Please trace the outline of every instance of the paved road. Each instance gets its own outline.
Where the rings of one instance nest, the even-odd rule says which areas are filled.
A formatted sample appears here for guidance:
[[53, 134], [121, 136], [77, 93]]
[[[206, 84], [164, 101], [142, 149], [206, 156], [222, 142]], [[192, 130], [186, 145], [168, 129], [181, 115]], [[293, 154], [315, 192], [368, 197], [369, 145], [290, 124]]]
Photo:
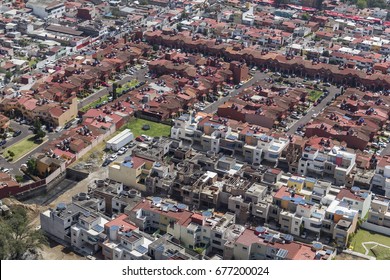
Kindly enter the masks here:
[[[95, 101], [104, 96], [109, 94], [109, 93], [112, 89], [112, 85], [109, 86], [109, 87], [101, 89], [93, 94], [90, 95], [78, 103], [78, 109], [80, 109], [85, 106]], [[122, 79], [122, 80], [116, 82], [120, 85], [122, 85], [126, 83], [135, 79], [139, 80], [137, 81], [143, 81], [147, 79], [144, 76], [148, 71], [148, 68], [137, 70], [137, 72], [133, 75], [125, 75]]]
[[[15, 175], [22, 175], [19, 169], [21, 164], [25, 163], [31, 155], [37, 152], [43, 152], [43, 149], [46, 148], [46, 145], [42, 145], [36, 149], [31, 151], [17, 161], [13, 163], [7, 162], [4, 158], [0, 156], [0, 166], [10, 169], [11, 173]], [[17, 137], [7, 139], [6, 148], [17, 142], [23, 139], [29, 135], [33, 135], [32, 131], [28, 129], [30, 125], [20, 124], [13, 120], [11, 120], [11, 126], [15, 132], [15, 130], [21, 130], [22, 134]], [[126, 76], [120, 81], [118, 81], [118, 84], [123, 84], [134, 79], [141, 81], [150, 80], [143, 76], [148, 72], [148, 68], [144, 68], [136, 71], [135, 75], [130, 76]], [[78, 105], [79, 109], [80, 108], [94, 101], [107, 94], [108, 92], [107, 87], [101, 90], [81, 101]], [[60, 136], [64, 132], [54, 132], [50, 133], [47, 133], [48, 142], [52, 141]]]
[[[20, 159], [13, 163], [7, 162], [4, 158], [0, 156], [0, 166], [10, 169], [11, 173], [15, 174], [16, 175], [22, 175], [22, 174], [19, 170], [21, 164], [25, 163], [28, 159], [31, 154], [37, 152], [42, 152], [42, 151], [45, 146], [44, 143], [43, 145], [34, 150], [31, 151], [24, 156], [20, 158]], [[25, 138], [34, 135], [32, 131], [28, 129], [30, 125], [23, 124], [20, 124], [13, 120], [11, 120], [10, 126], [14, 131], [16, 130], [20, 130], [23, 132], [19, 136], [14, 138], [10, 138], [7, 142], [6, 147], [8, 147]], [[47, 133], [47, 137], [48, 141], [51, 141], [59, 137], [61, 133], [54, 132], [52, 133]]]
[[327, 102], [331, 101], [335, 96], [337, 92], [338, 93], [341, 90], [334, 86], [331, 86], [327, 88], [329, 92], [328, 96], [323, 99], [321, 103], [320, 103], [316, 106], [312, 106], [307, 113], [307, 114], [294, 123], [287, 132], [287, 134], [294, 134], [299, 126], [302, 125], [307, 124], [313, 116], [315, 114], [319, 114], [327, 105], [328, 107]]
[[243, 85], [241, 88], [232, 90], [228, 96], [224, 97], [222, 97], [216, 101], [208, 105], [203, 111], [203, 112], [211, 114], [216, 112], [219, 106], [233, 97], [236, 96], [245, 89], [250, 87], [257, 82], [262, 79], [269, 77], [267, 74], [258, 71], [255, 74], [252, 78], [252, 79], [245, 83]]

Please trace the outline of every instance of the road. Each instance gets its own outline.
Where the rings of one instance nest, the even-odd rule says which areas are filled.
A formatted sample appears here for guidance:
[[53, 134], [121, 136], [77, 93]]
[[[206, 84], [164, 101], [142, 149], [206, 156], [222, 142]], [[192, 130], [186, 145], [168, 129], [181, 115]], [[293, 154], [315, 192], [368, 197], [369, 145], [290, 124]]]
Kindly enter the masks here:
[[[0, 166], [10, 169], [11, 173], [15, 175], [23, 175], [23, 173], [19, 171], [20, 166], [27, 161], [29, 157], [32, 153], [41, 152], [45, 146], [44, 143], [43, 145], [38, 147], [38, 148], [33, 150], [26, 154], [15, 162], [11, 163], [12, 162], [7, 162], [4, 158], [0, 156]], [[10, 126], [14, 131], [18, 130], [22, 131], [21, 135], [15, 138], [11, 138], [7, 141], [6, 148], [22, 140], [27, 137], [33, 136], [34, 135], [32, 131], [28, 129], [30, 125], [24, 124], [20, 124], [13, 120], [10, 121]], [[57, 138], [61, 135], [61, 132], [54, 132], [52, 133], [47, 133], [46, 138], [51, 141]]]
[[[19, 169], [22, 163], [26, 163], [29, 157], [33, 154], [38, 152], [42, 152], [46, 145], [43, 145], [31, 151], [19, 159], [15, 163], [7, 162], [4, 158], [0, 156], [0, 166], [8, 168], [12, 174], [17, 175], [24, 175]], [[11, 120], [11, 127], [14, 131], [18, 130], [22, 131], [21, 135], [14, 138], [7, 139], [6, 147], [8, 147], [30, 135], [32, 136], [33, 132], [27, 128], [31, 125], [20, 124], [13, 120]], [[131, 76], [127, 75], [117, 83], [121, 85], [135, 79], [139, 81], [150, 80], [143, 76], [148, 72], [148, 68], [147, 68], [137, 70], [135, 74]], [[107, 88], [105, 88], [89, 96], [80, 102], [79, 101], [78, 107], [79, 109], [97, 100], [101, 97], [109, 93]], [[48, 142], [52, 141], [60, 137], [63, 132], [51, 132], [46, 135]]]
[[[104, 96], [109, 94], [112, 89], [112, 85], [109, 85], [111, 86], [102, 89], [90, 95], [78, 103], [78, 108], [79, 110], [85, 106], [98, 100]], [[146, 80], [144, 76], [148, 71], [148, 67], [143, 69], [139, 69], [134, 75], [126, 75], [120, 80], [116, 82], [120, 85], [122, 85], [137, 78], [138, 81], [142, 81]]]
[[314, 114], [318, 114], [327, 106], [327, 102], [332, 101], [336, 94], [337, 93], [341, 90], [334, 86], [331, 86], [327, 88], [329, 90], [329, 94], [323, 99], [321, 103], [320, 102], [317, 106], [313, 106], [308, 110], [307, 114], [294, 123], [287, 132], [288, 135], [294, 134], [299, 126], [302, 125], [307, 124], [313, 116]]
[[252, 78], [252, 79], [243, 84], [242, 88], [232, 90], [228, 96], [224, 97], [222, 97], [216, 101], [208, 105], [203, 111], [203, 112], [211, 114], [216, 112], [219, 106], [230, 99], [231, 98], [236, 96], [241, 92], [247, 88], [251, 87], [254, 84], [260, 80], [269, 77], [267, 74], [258, 71], [255, 74]]

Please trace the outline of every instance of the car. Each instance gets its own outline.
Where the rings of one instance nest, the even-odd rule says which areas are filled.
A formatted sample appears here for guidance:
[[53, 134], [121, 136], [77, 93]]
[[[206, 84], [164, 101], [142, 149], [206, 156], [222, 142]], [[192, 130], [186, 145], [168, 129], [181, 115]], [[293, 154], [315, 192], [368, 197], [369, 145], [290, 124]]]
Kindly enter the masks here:
[[152, 137], [142, 134], [141, 137], [147, 141], [151, 141], [152, 139]]
[[122, 154], [126, 153], [127, 150], [129, 150], [125, 147], [123, 147], [119, 149], [118, 154], [119, 155], [124, 155]]
[[113, 161], [117, 159], [117, 157], [118, 159], [117, 154], [112, 154], [109, 158], [110, 161]]
[[24, 119], [20, 121], [20, 124], [26, 124], [28, 122]]
[[129, 148], [131, 148], [137, 145], [135, 144], [137, 143], [132, 142], [131, 141], [128, 145]]
[[0, 146], [2, 146], [6, 144], [8, 142], [4, 139], [0, 141]]
[[325, 243], [328, 244], [332, 243], [331, 242], [331, 237], [326, 237], [325, 239]]
[[8, 168], [4, 168], [2, 171], [2, 172], [7, 173], [11, 172], [10, 171]]
[[13, 133], [13, 137], [17, 137], [17, 136], [21, 135], [22, 132], [19, 130], [18, 130]]
[[72, 123], [70, 122], [66, 124], [65, 123], [64, 129], [69, 129], [72, 125]]
[[109, 84], [105, 82], [101, 82], [101, 85], [105, 87], [109, 87]]
[[301, 234], [301, 238], [305, 238], [303, 239], [307, 238], [307, 233], [305, 231]]
[[329, 101], [325, 104], [328, 106], [332, 104], [331, 103], [333, 102]]
[[134, 139], [139, 142], [144, 142], [145, 140], [143, 137], [139, 136]]
[[327, 87], [330, 87], [332, 85], [329, 83], [324, 83], [323, 85]]

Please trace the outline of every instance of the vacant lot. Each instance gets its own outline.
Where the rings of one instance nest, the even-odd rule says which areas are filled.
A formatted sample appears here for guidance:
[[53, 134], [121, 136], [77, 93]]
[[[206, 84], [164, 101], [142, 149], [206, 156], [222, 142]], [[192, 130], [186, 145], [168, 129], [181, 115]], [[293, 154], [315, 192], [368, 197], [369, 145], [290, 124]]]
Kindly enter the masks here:
[[[365, 254], [366, 251], [362, 244], [362, 243], [367, 242], [376, 242], [380, 244], [382, 244], [386, 246], [390, 246], [390, 237], [376, 233], [375, 233], [360, 229], [353, 238], [351, 242], [351, 246], [352, 246], [354, 251], [364, 254]], [[367, 244], [365, 245], [369, 251], [368, 255], [378, 257], [377, 258], [379, 259], [382, 255], [385, 256], [385, 254], [382, 254], [385, 248], [381, 246], [374, 246], [374, 244]], [[377, 254], [377, 256], [375, 256], [375, 255], [371, 249], [373, 249]]]
[[[125, 125], [123, 129], [128, 128], [133, 132], [134, 136], [135, 137], [140, 136], [142, 133], [151, 137], [164, 136], [169, 136], [171, 127], [168, 125], [163, 124], [150, 121], [142, 119], [134, 119]], [[145, 125], [149, 125], [150, 129], [148, 130], [144, 130], [141, 128]]]
[[[34, 149], [40, 145], [39, 143], [35, 143], [34, 140], [35, 140], [34, 136], [30, 136], [16, 143], [4, 150], [3, 155], [3, 157], [10, 156], [13, 158], [14, 162], [30, 151]], [[14, 154], [12, 157], [12, 152]]]

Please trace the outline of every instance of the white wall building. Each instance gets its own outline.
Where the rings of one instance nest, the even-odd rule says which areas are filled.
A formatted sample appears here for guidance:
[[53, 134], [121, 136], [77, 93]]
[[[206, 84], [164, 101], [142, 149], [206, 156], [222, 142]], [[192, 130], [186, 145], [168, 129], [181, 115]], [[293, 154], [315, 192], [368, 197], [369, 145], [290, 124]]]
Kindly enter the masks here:
[[31, 0], [27, 2], [26, 6], [27, 8], [31, 8], [33, 10], [33, 14], [43, 19], [52, 18], [58, 18], [62, 17], [63, 13], [65, 13], [65, 6], [63, 2], [61, 1], [39, 0]]

